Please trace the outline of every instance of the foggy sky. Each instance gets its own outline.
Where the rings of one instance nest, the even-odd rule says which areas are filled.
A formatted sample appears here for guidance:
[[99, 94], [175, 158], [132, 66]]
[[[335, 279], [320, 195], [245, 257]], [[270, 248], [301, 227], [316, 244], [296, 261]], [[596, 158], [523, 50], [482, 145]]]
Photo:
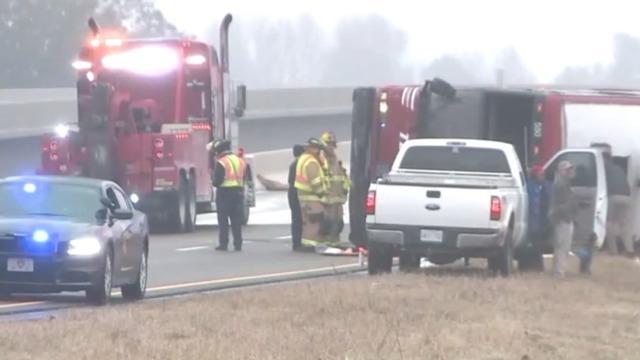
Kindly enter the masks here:
[[[621, 33], [640, 36], [640, 29], [637, 25], [637, 14], [640, 6], [631, 1], [614, 0], [589, 2], [570, 0], [557, 1], [549, 0], [523, 1], [519, 0], [417, 1], [408, 0], [378, 1], [355, 0], [341, 1], [330, 0], [318, 1], [280, 0], [265, 1], [259, 0], [156, 0], [156, 4], [164, 13], [166, 17], [181, 29], [200, 37], [229, 10], [237, 18], [294, 18], [302, 14], [311, 14], [330, 37], [338, 20], [355, 15], [374, 13], [383, 15], [393, 24], [406, 32], [408, 38], [407, 61], [419, 68], [446, 54], [469, 57], [480, 57], [490, 64], [495, 63], [503, 49], [512, 47], [519, 53], [525, 66], [534, 74], [538, 81], [550, 82], [568, 66], [588, 66], [596, 64], [608, 65], [612, 60], [614, 34]], [[422, 10], [416, 7], [422, 3]]]

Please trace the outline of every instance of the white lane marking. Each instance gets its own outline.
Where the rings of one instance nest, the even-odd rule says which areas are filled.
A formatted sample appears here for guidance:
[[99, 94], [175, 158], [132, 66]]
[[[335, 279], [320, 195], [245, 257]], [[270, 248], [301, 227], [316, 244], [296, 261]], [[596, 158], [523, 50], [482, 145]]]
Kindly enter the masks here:
[[287, 239], [291, 239], [293, 237], [290, 235], [286, 235], [282, 236], [276, 237], [276, 239], [281, 240]]
[[175, 249], [176, 251], [183, 252], [199, 250], [207, 249], [210, 247], [206, 246], [195, 246], [193, 247], [188, 247]]

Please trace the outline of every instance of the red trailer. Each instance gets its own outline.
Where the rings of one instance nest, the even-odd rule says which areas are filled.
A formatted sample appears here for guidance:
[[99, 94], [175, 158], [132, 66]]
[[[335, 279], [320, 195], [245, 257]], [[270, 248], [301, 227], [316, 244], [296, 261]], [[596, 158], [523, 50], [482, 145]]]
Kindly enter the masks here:
[[[439, 138], [448, 137], [496, 140], [514, 144], [524, 168], [530, 168], [535, 164], [543, 165], [562, 149], [589, 146], [593, 143], [606, 142], [613, 146], [614, 159], [624, 168], [632, 185], [634, 197], [638, 196], [637, 180], [640, 176], [640, 148], [635, 149], [632, 135], [640, 121], [632, 121], [640, 117], [640, 91], [600, 89], [563, 89], [551, 87], [509, 88], [509, 89], [482, 87], [455, 89], [439, 78], [419, 86], [390, 86], [379, 88], [359, 88], [354, 91], [353, 99], [354, 103], [352, 124], [351, 173], [353, 184], [350, 195], [350, 240], [357, 245], [366, 245], [365, 216], [364, 206], [370, 184], [388, 171], [402, 143], [409, 138]], [[635, 237], [640, 236], [640, 228], [632, 230]], [[634, 219], [640, 215], [640, 209], [634, 209]]]
[[[197, 214], [215, 211], [215, 191], [211, 182], [211, 172], [214, 162], [206, 150], [206, 145], [214, 139], [230, 138], [230, 123], [242, 116], [246, 103], [244, 86], [238, 86], [233, 95], [229, 78], [228, 31], [232, 18], [230, 14], [224, 18], [220, 30], [220, 59], [212, 45], [188, 39], [128, 39], [105, 35], [93, 20], [88, 21], [93, 34], [84, 45], [73, 65], [77, 72], [78, 129], [61, 125], [43, 138], [41, 173], [63, 175], [78, 175], [116, 181], [129, 193], [133, 203], [147, 214], [152, 228], [167, 227], [174, 231], [193, 231]], [[245, 222], [248, 221], [249, 207], [256, 205], [253, 174], [249, 163], [245, 195]], [[232, 109], [231, 98], [238, 98]]]

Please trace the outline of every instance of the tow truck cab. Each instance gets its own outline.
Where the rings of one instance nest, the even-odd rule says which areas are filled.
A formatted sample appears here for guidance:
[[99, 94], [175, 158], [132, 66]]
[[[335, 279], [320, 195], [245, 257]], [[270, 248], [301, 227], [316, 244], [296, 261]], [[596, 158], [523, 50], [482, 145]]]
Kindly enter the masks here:
[[[43, 140], [42, 170], [46, 174], [79, 175], [115, 181], [130, 193], [137, 206], [148, 214], [151, 224], [170, 224], [174, 230], [189, 231], [194, 227], [197, 213], [215, 211], [215, 191], [211, 184], [211, 173], [214, 163], [205, 146], [214, 139], [230, 138], [230, 117], [241, 117], [246, 104], [244, 86], [239, 86], [236, 106], [231, 109], [231, 100], [237, 95], [231, 91], [228, 70], [227, 34], [231, 18], [228, 14], [221, 27], [221, 54], [219, 62], [216, 50], [206, 43], [187, 39], [124, 39], [103, 34], [94, 23], [92, 37], [86, 41], [73, 65], [77, 71], [78, 129], [64, 134], [59, 132], [45, 136]], [[254, 196], [248, 196], [245, 219], [248, 220], [248, 207], [254, 205]], [[246, 182], [253, 189], [251, 176]]]

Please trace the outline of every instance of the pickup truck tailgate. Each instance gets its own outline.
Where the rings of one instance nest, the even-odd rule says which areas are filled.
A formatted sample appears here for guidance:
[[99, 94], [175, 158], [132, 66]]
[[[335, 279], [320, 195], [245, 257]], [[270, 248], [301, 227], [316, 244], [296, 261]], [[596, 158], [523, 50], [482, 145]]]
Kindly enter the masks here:
[[379, 184], [376, 188], [376, 205], [375, 222], [379, 224], [423, 226], [427, 227], [474, 228], [486, 228], [490, 227], [491, 196], [496, 194], [492, 189], [456, 187], [435, 187], [389, 184]]

